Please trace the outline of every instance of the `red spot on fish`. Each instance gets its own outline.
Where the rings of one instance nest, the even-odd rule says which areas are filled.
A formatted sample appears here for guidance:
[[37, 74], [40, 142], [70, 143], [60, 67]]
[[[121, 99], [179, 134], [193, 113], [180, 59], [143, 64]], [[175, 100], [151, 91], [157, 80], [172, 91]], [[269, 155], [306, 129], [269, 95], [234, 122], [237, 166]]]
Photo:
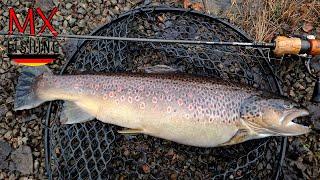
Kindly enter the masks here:
[[143, 91], [144, 90], [144, 86], [142, 85], [141, 85], [137, 88], [141, 91]]
[[188, 107], [189, 111], [192, 111], [193, 109], [193, 105], [191, 104], [190, 103]]
[[110, 98], [114, 97], [114, 92], [112, 91], [110, 92], [109, 93], [109, 97], [112, 97]]
[[141, 110], [142, 109], [145, 109], [145, 103], [143, 102], [141, 102], [139, 106]]
[[157, 103], [157, 97], [153, 97], [152, 100], [153, 103]]
[[122, 91], [122, 87], [120, 86], [117, 87], [117, 92], [121, 92]]
[[107, 100], [108, 98], [108, 94], [104, 94], [103, 97], [104, 100]]
[[177, 101], [179, 106], [182, 106], [183, 104], [183, 100], [182, 99], [178, 99], [178, 101]]
[[189, 98], [192, 98], [193, 96], [194, 95], [190, 92], [187, 94]]
[[128, 102], [131, 103], [132, 103], [132, 97], [130, 95], [128, 98]]
[[95, 84], [95, 89], [98, 90], [99, 90], [100, 86], [99, 84]]
[[168, 106], [167, 109], [167, 113], [171, 113], [172, 109], [171, 106]]
[[77, 83], [75, 85], [74, 83], [74, 88], [77, 89], [79, 89], [80, 85], [81, 84]]

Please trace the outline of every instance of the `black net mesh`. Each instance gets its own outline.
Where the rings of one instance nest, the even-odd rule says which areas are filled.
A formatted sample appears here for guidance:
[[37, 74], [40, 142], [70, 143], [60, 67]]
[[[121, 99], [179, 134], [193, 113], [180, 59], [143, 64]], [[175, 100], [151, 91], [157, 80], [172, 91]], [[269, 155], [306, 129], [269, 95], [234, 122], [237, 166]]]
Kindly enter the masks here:
[[[196, 178], [205, 179], [212, 178], [217, 179], [260, 178], [268, 178], [275, 175], [281, 155], [281, 144], [283, 139], [277, 138], [254, 140], [233, 146], [217, 148], [200, 148], [187, 146], [164, 140], [144, 135], [130, 136], [124, 136], [117, 133], [118, 127], [100, 122], [96, 120], [85, 123], [70, 125], [59, 125], [59, 118], [62, 106], [62, 102], [54, 102], [51, 110], [49, 124], [47, 144], [48, 167], [49, 177], [56, 179], [112, 179], [116, 178], [165, 179], [175, 179]], [[221, 78], [243, 83], [278, 93], [277, 83], [266, 58], [256, 49], [248, 49], [231, 46], [219, 46], [151, 43], [98, 40], [87, 40], [80, 45], [64, 70], [64, 74], [73, 74], [80, 71], [93, 72], [116, 72], [125, 71], [134, 72], [139, 71], [142, 67], [163, 64], [175, 67], [187, 73]], [[198, 13], [176, 9], [167, 9], [163, 8], [150, 9], [146, 8], [133, 11], [126, 14], [97, 30], [93, 35], [123, 37], [142, 37], [149, 38], [195, 40], [220, 41], [237, 41], [244, 42], [249, 40], [232, 26], [217, 18], [206, 16]]]

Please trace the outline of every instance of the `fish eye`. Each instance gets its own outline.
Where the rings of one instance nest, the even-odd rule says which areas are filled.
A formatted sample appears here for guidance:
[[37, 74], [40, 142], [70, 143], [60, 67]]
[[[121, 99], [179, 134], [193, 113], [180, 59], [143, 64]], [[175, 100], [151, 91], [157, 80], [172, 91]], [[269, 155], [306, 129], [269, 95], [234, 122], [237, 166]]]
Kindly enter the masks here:
[[285, 104], [282, 106], [286, 109], [291, 109], [295, 106], [292, 104]]

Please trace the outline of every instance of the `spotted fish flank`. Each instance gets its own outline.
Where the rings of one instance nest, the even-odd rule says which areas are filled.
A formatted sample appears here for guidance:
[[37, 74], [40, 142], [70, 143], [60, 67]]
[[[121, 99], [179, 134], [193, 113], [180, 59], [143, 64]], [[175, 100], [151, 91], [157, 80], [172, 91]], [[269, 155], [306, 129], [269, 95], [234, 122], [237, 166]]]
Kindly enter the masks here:
[[[261, 91], [208, 78], [166, 74], [116, 74], [94, 75], [70, 75], [60, 76], [50, 74], [48, 68], [28, 68], [24, 69], [18, 83], [15, 104], [15, 110], [29, 109], [37, 106], [46, 101], [61, 100], [74, 103], [67, 103], [79, 108], [76, 112], [80, 112], [87, 119], [83, 119], [77, 114], [78, 122], [83, 122], [95, 118], [104, 122], [113, 124], [135, 130], [125, 132], [138, 132], [174, 141], [179, 143], [196, 146], [211, 147], [239, 143], [251, 139], [269, 136], [288, 135], [296, 135], [307, 133], [310, 128], [291, 122], [295, 118], [309, 113], [292, 102], [276, 97], [267, 97]], [[65, 113], [63, 122], [70, 123], [76, 123], [77, 121], [72, 110]]]

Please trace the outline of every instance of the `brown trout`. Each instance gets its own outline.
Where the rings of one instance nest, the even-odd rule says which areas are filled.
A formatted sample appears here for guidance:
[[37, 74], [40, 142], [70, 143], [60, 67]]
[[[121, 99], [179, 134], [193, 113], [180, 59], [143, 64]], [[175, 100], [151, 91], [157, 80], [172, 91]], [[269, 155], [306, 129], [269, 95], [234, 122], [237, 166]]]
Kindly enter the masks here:
[[172, 74], [120, 74], [112, 73], [104, 75], [53, 75], [47, 67], [27, 67], [23, 68], [16, 90], [15, 105], [15, 110], [29, 109], [38, 106], [46, 101], [61, 100], [65, 101], [61, 117], [62, 122], [68, 124], [84, 122], [97, 119], [103, 122], [112, 124], [127, 128], [119, 133], [141, 133], [169, 140], [183, 144], [202, 147], [214, 147], [239, 143], [247, 140], [272, 136], [289, 136], [305, 134], [310, 131], [308, 127], [292, 122], [295, 118], [308, 115], [308, 111], [291, 101], [273, 96], [266, 96], [265, 92], [251, 88], [202, 77], [195, 77]]

